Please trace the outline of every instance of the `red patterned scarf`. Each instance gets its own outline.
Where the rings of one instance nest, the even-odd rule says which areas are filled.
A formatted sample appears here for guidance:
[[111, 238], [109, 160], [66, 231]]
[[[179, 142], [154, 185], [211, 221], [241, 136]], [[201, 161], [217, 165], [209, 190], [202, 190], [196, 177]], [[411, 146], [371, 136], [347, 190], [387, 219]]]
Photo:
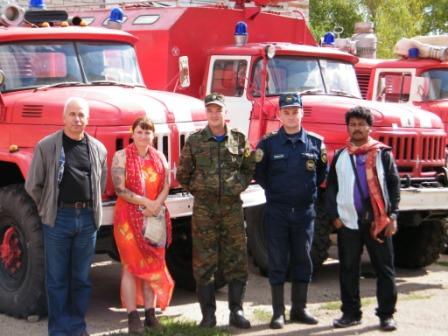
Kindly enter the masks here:
[[[126, 157], [126, 179], [125, 184], [126, 188], [135, 193], [142, 196], [145, 195], [145, 186], [142, 175], [142, 162], [139, 156], [135, 144], [131, 144], [125, 149]], [[133, 230], [138, 247], [145, 255], [150, 255], [156, 258], [160, 254], [155, 253], [155, 249], [159, 249], [151, 245], [146, 242], [143, 236], [142, 230], [143, 222], [143, 214], [139, 209], [139, 205], [133, 204], [127, 202], [127, 210], [128, 210], [130, 223]], [[149, 160], [153, 163], [154, 170], [162, 177], [161, 181], [164, 181], [166, 172], [163, 163], [158, 154], [155, 148], [149, 145], [147, 155], [149, 156]], [[171, 244], [171, 223], [168, 211], [166, 211], [167, 237], [167, 244]], [[158, 194], [162, 191], [164, 184], [163, 182], [158, 186]]]
[[381, 188], [376, 167], [376, 159], [380, 149], [389, 147], [369, 137], [367, 143], [366, 143], [359, 147], [348, 141], [346, 147], [349, 153], [353, 155], [362, 155], [366, 154], [367, 156], [365, 165], [368, 188], [373, 214], [374, 221], [370, 230], [372, 236], [375, 240], [379, 233], [386, 228], [390, 221], [385, 209], [385, 202]]

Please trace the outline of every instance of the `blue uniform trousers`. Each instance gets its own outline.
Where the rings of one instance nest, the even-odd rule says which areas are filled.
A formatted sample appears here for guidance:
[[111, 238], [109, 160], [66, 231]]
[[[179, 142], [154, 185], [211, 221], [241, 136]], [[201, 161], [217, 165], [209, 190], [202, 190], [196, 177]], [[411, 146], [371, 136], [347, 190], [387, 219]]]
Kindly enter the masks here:
[[303, 283], [309, 283], [312, 277], [313, 267], [310, 253], [314, 231], [314, 223], [315, 211], [313, 207], [307, 209], [303, 209], [268, 203], [265, 209], [264, 225], [268, 251], [269, 281], [272, 286], [281, 285], [286, 281], [289, 268], [291, 281]]
[[96, 236], [96, 228], [94, 224], [93, 209], [58, 208], [54, 228], [43, 224], [43, 232], [45, 253], [47, 298], [48, 308], [48, 332], [50, 336], [76, 336], [81, 334], [86, 328], [85, 316], [90, 299], [91, 292], [90, 267], [95, 250]]

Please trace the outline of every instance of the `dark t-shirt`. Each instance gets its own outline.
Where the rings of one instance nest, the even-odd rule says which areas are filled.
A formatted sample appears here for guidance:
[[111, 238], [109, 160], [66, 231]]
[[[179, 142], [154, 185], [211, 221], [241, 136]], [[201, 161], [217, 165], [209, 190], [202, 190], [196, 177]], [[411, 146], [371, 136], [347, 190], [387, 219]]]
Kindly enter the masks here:
[[59, 201], [68, 202], [87, 201], [91, 200], [91, 186], [90, 181], [91, 167], [89, 158], [89, 154], [86, 137], [79, 141], [70, 138], [63, 134], [63, 146], [65, 154], [65, 161], [63, 178], [59, 186], [60, 190]]

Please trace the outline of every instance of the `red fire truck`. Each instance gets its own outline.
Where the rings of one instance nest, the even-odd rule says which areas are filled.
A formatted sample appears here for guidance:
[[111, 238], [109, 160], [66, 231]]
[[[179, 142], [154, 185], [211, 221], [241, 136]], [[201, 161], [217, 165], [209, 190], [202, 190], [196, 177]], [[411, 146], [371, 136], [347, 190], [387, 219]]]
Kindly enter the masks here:
[[[79, 96], [88, 100], [90, 107], [89, 125], [86, 130], [107, 146], [109, 164], [115, 151], [124, 147], [130, 142], [130, 126], [137, 116], [147, 115], [155, 122], [157, 146], [166, 156], [171, 168], [171, 187], [167, 205], [173, 218], [173, 243], [168, 252], [168, 263], [177, 285], [186, 288], [194, 288], [191, 267], [191, 241], [189, 229], [193, 197], [181, 190], [174, 178], [180, 150], [187, 136], [206, 124], [205, 112], [202, 101], [192, 97], [169, 92], [146, 89], [139, 69], [134, 46], [136, 38], [125, 32], [101, 28], [66, 27], [60, 20], [67, 20], [67, 13], [60, 11], [24, 11], [15, 5], [5, 5], [0, 11], [3, 26], [0, 31], [0, 263], [0, 312], [20, 317], [45, 314], [44, 265], [41, 225], [35, 206], [24, 190], [23, 185], [32, 157], [34, 146], [40, 139], [62, 127], [62, 114], [65, 101], [72, 96]], [[117, 259], [117, 253], [112, 234], [113, 212], [115, 200], [114, 189], [109, 176], [106, 192], [103, 196], [103, 223], [98, 234], [97, 251], [109, 253]], [[264, 203], [264, 195], [260, 187], [250, 186], [243, 196], [245, 209]], [[248, 213], [245, 220], [251, 221]], [[24, 18], [27, 24], [21, 24]]]
[[[445, 125], [445, 129], [448, 130], [448, 35], [422, 37], [407, 44], [414, 49], [409, 56], [407, 51], [400, 59], [371, 59], [363, 58], [355, 65], [358, 80], [364, 99], [414, 105], [437, 114], [442, 120]], [[438, 48], [438, 53], [433, 53], [433, 58], [428, 57], [431, 49]], [[435, 42], [439, 45], [431, 45]]]
[[[252, 144], [256, 144], [262, 135], [278, 127], [279, 123], [276, 117], [279, 93], [297, 91], [302, 93], [304, 105], [304, 127], [324, 136], [331, 159], [335, 150], [345, 143], [347, 135], [343, 117], [346, 110], [356, 105], [368, 106], [376, 116], [372, 135], [392, 147], [402, 179], [402, 196], [398, 235], [394, 238], [397, 265], [408, 267], [423, 267], [437, 259], [441, 248], [442, 220], [448, 213], [448, 193], [445, 154], [445, 134], [440, 117], [417, 108], [362, 100], [353, 65], [358, 61], [357, 57], [331, 49], [317, 47], [302, 15], [298, 12], [237, 2], [228, 4], [188, 5], [184, 7], [169, 2], [145, 4], [127, 4], [122, 8], [124, 15], [122, 20], [118, 20], [123, 29], [138, 37], [137, 53], [145, 81], [151, 87], [168, 90], [178, 90], [199, 98], [212, 91], [219, 91], [226, 96], [230, 124], [243, 130], [249, 137]], [[260, 268], [266, 270], [267, 263], [260, 207], [251, 209], [254, 217], [261, 220], [247, 223], [249, 249]], [[328, 256], [330, 226], [319, 202], [313, 253], [313, 262], [319, 266]], [[77, 10], [70, 13], [80, 17], [89, 25], [103, 26], [110, 22], [109, 9]], [[190, 85], [186, 88], [179, 88], [172, 83], [177, 79], [179, 59], [186, 55], [189, 61]], [[241, 36], [248, 36], [250, 43], [241, 43]], [[236, 31], [237, 43], [232, 42]]]

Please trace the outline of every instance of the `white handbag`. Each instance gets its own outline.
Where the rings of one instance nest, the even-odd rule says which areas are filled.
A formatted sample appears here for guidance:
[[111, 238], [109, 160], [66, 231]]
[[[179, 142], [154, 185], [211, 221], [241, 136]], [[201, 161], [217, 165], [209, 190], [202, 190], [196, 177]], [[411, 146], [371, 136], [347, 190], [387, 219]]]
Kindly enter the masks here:
[[165, 207], [161, 207], [160, 213], [156, 216], [150, 216], [144, 217], [144, 222], [143, 226], [144, 234], [144, 238], [149, 241], [150, 244], [157, 247], [163, 247], [166, 245], [167, 235], [166, 228]]

